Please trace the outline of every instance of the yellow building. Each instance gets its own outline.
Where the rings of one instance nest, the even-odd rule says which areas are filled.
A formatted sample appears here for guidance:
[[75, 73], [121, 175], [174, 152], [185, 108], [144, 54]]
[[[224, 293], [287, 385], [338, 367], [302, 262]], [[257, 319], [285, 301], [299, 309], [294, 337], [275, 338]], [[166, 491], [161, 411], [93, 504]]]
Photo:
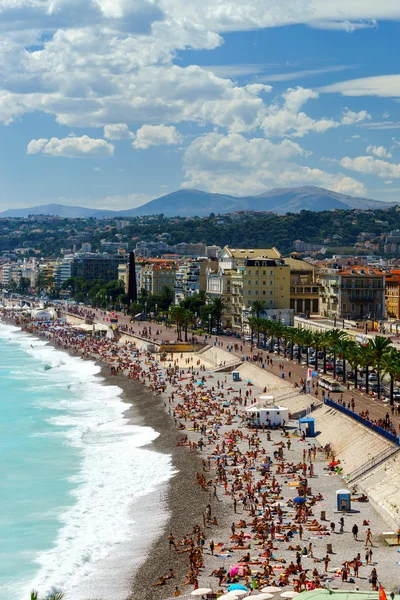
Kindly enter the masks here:
[[264, 313], [266, 317], [290, 323], [288, 313], [290, 305], [290, 266], [286, 264], [277, 248], [267, 249], [232, 249], [226, 246], [221, 253], [218, 272], [209, 274], [207, 284], [207, 292], [210, 297], [221, 297], [226, 305], [226, 309], [223, 316], [223, 323], [226, 328], [242, 329], [254, 301], [264, 301], [265, 309]]
[[389, 319], [393, 319], [400, 320], [400, 270], [392, 270], [391, 273], [386, 276], [386, 286], [385, 295], [386, 309], [386, 313]]
[[317, 268], [305, 261], [300, 259], [297, 253], [292, 253], [290, 258], [285, 258], [285, 264], [289, 265], [290, 269], [290, 308], [294, 310], [295, 314], [306, 314], [307, 316], [319, 313], [319, 295], [320, 285], [317, 279]]

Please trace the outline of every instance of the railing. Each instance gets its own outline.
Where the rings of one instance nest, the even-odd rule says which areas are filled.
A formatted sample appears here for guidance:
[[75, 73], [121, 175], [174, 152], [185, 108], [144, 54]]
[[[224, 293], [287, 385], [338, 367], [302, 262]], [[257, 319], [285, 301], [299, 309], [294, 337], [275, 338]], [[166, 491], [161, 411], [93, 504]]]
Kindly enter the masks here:
[[388, 440], [397, 446], [400, 446], [400, 438], [379, 426], [361, 417], [361, 416], [347, 408], [325, 397], [325, 404], [342, 412], [348, 416], [354, 419], [363, 425], [369, 428]]
[[400, 452], [400, 447], [389, 447], [359, 467], [349, 474], [346, 478], [349, 483], [354, 481], [360, 477], [366, 474], [370, 471], [384, 462], [399, 452]]

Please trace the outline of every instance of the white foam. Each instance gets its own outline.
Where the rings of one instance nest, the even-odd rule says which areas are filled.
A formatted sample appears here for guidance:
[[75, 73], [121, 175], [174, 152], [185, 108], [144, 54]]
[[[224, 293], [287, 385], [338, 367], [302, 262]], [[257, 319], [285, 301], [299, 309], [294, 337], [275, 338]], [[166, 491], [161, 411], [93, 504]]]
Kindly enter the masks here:
[[[59, 516], [60, 528], [53, 547], [37, 556], [38, 574], [23, 593], [26, 598], [30, 588], [38, 589], [42, 596], [52, 589], [62, 589], [75, 600], [87, 598], [88, 590], [93, 597], [103, 595], [107, 586], [107, 600], [123, 600], [128, 595], [131, 575], [167, 518], [166, 506], [161, 485], [173, 475], [171, 457], [143, 447], [151, 443], [159, 434], [150, 428], [131, 425], [124, 416], [127, 406], [121, 401], [119, 386], [102, 386], [102, 379], [96, 376], [101, 370], [95, 363], [71, 356], [50, 346], [45, 342], [23, 333], [11, 326], [0, 324], [0, 337], [17, 343], [42, 363], [53, 367], [37, 374], [40, 379], [50, 381], [49, 392], [41, 401], [46, 407], [63, 409], [63, 414], [51, 417], [50, 422], [67, 443], [79, 449], [82, 459], [81, 470], [70, 480], [74, 485], [72, 505]], [[150, 494], [158, 496], [152, 514], [147, 514], [144, 505], [139, 507], [140, 499]], [[59, 385], [70, 388], [70, 396], [59, 405], [54, 393]], [[118, 564], [118, 575], [110, 587], [110, 572], [115, 569]], [[31, 385], [37, 386], [37, 378]]]

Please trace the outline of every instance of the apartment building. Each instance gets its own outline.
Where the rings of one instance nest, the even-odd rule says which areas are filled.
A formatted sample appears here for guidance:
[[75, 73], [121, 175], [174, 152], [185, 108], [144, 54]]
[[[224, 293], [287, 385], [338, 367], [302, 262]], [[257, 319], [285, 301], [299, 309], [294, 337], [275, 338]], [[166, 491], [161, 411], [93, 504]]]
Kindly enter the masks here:
[[201, 291], [206, 291], [207, 285], [207, 281], [206, 272], [208, 268], [212, 268], [213, 262], [206, 259], [200, 259], [198, 260], [188, 260], [181, 263], [176, 272], [174, 291], [175, 293], [175, 304], [179, 304], [184, 299], [199, 293]]
[[362, 265], [354, 265], [344, 270], [324, 269], [319, 273], [320, 291], [320, 311], [324, 316], [360, 320], [368, 318], [378, 320], [384, 318], [386, 312], [385, 303], [385, 273], [381, 270]]
[[292, 253], [290, 258], [285, 258], [285, 264], [289, 265], [290, 269], [290, 308], [297, 314], [305, 314], [308, 316], [319, 313], [319, 290], [320, 286], [317, 275], [317, 267], [301, 259], [297, 253]]
[[290, 325], [290, 266], [286, 264], [277, 248], [267, 249], [232, 249], [225, 246], [220, 255], [218, 271], [207, 271], [207, 293], [209, 297], [221, 297], [227, 307], [222, 319], [225, 327], [236, 329], [241, 329], [247, 320], [253, 301], [263, 301], [265, 305], [264, 317], [273, 318], [278, 318]]
[[400, 320], [400, 270], [393, 270], [386, 275], [385, 282], [385, 291], [386, 313], [389, 319], [393, 319]]

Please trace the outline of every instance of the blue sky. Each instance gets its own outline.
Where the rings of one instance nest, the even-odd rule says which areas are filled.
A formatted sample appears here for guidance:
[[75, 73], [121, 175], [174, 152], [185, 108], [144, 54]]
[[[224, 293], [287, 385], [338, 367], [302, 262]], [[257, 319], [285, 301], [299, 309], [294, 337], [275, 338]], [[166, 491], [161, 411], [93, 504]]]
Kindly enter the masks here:
[[197, 3], [181, 0], [0, 0], [0, 162], [0, 210], [53, 202], [116, 209], [132, 207], [185, 186], [235, 195], [259, 194], [276, 187], [316, 185], [347, 194], [396, 202], [400, 197], [400, 75], [398, 71], [400, 28], [400, 2], [392, 0], [279, 0], [203, 0]]

